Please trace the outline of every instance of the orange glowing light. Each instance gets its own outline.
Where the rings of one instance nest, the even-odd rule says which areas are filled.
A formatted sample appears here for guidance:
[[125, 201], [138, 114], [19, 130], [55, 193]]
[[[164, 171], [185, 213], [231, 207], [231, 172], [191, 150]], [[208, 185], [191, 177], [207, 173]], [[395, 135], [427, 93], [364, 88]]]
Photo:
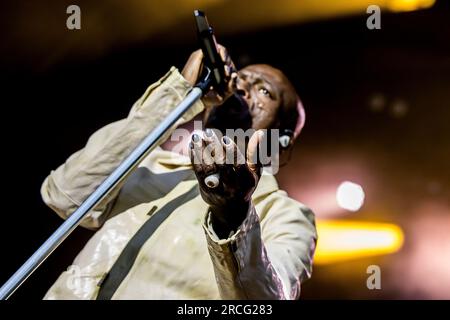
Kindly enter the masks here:
[[317, 221], [317, 229], [319, 237], [317, 248], [314, 260], [314, 264], [327, 264], [359, 258], [397, 252], [402, 246], [404, 237], [401, 228], [394, 224], [352, 221]]
[[411, 11], [429, 8], [433, 6], [435, 2], [435, 0], [390, 0], [392, 1], [388, 1], [387, 5], [390, 10], [398, 12], [405, 11]]

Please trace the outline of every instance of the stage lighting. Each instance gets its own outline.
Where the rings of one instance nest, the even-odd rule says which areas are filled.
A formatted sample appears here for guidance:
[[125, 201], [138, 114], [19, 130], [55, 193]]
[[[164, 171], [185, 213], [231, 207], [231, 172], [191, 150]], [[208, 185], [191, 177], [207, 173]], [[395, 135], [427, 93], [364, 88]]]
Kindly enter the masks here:
[[337, 189], [336, 195], [336, 199], [339, 206], [344, 209], [351, 211], [355, 211], [359, 210], [362, 206], [364, 202], [365, 194], [362, 187], [355, 183], [348, 181], [344, 181], [346, 182], [341, 183]]
[[403, 233], [400, 227], [394, 224], [352, 221], [317, 221], [317, 229], [319, 238], [314, 260], [314, 264], [326, 264], [335, 263], [343, 261], [377, 255], [393, 253], [399, 250], [403, 243]]
[[406, 11], [411, 11], [429, 8], [433, 6], [435, 2], [435, 0], [392, 0], [387, 2], [387, 4], [389, 8], [393, 11], [399, 12]]

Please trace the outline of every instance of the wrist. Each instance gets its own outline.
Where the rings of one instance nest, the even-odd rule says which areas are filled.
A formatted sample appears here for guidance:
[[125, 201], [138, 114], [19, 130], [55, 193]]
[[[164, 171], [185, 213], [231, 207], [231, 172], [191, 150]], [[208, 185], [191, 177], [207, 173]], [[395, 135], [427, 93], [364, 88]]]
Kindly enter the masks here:
[[210, 206], [211, 216], [211, 220], [212, 226], [218, 236], [223, 239], [228, 238], [231, 232], [235, 232], [241, 225], [247, 216], [249, 209], [250, 205], [250, 201], [234, 202], [229, 205], [223, 206]]

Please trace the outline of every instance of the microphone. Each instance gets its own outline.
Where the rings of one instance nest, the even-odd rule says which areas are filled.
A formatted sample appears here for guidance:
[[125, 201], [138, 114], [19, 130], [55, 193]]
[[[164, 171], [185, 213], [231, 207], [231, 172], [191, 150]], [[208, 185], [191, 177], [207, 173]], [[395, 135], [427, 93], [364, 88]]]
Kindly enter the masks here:
[[[217, 43], [213, 29], [209, 24], [205, 15], [205, 13], [199, 10], [195, 10], [194, 14], [196, 22], [198, 38], [204, 57], [204, 65], [210, 70], [212, 77], [212, 85], [219, 94], [224, 94], [227, 85], [224, 68], [224, 63], [219, 53]], [[211, 173], [204, 179], [204, 183], [208, 188], [213, 189], [218, 187], [220, 183], [220, 173]], [[241, 106], [243, 101], [238, 101], [237, 105]], [[207, 91], [210, 88], [205, 88], [201, 90]], [[228, 99], [227, 102], [234, 101], [233, 99]], [[221, 127], [217, 125], [216, 128]], [[229, 109], [227, 113], [229, 113]]]
[[194, 14], [196, 22], [198, 37], [200, 44], [204, 57], [204, 63], [206, 67], [210, 70], [212, 77], [212, 85], [220, 95], [225, 91], [226, 87], [225, 75], [224, 68], [224, 64], [220, 55], [218, 51], [217, 44], [214, 34], [213, 28], [209, 24], [207, 20], [206, 16], [204, 12], [199, 10], [195, 10]]

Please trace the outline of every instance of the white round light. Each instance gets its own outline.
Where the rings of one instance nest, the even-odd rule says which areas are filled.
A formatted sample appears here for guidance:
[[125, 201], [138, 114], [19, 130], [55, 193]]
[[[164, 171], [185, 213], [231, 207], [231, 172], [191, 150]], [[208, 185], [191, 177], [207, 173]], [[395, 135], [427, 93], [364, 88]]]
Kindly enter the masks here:
[[344, 209], [351, 211], [355, 211], [359, 210], [362, 206], [364, 202], [365, 195], [362, 187], [355, 183], [348, 181], [344, 181], [346, 182], [341, 183], [337, 189], [336, 195], [336, 199], [339, 206]]

